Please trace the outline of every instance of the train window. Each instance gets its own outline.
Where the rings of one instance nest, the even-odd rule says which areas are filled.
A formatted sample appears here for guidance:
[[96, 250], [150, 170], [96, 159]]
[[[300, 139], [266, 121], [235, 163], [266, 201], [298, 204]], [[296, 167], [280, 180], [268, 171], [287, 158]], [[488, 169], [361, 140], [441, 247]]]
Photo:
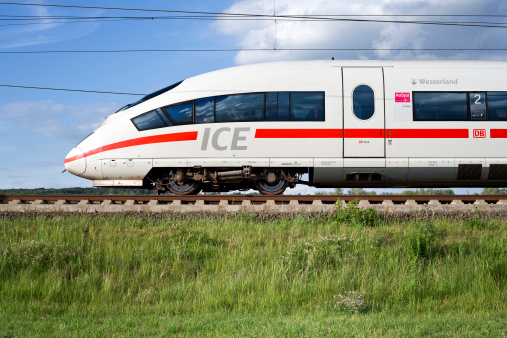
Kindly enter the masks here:
[[139, 131], [143, 131], [146, 130], [159, 128], [166, 127], [166, 125], [157, 112], [155, 110], [143, 114], [136, 117], [132, 118], [133, 123]]
[[276, 92], [270, 92], [266, 93], [266, 120], [269, 121], [276, 121], [278, 118], [278, 93]]
[[324, 121], [324, 92], [290, 92], [290, 121]]
[[488, 120], [499, 121], [507, 121], [507, 92], [487, 92], [488, 117]]
[[289, 92], [278, 92], [278, 121], [288, 121], [290, 120], [289, 107]]
[[374, 93], [371, 87], [364, 85], [359, 85], [354, 89], [353, 94], [353, 112], [356, 117], [361, 120], [367, 120], [371, 118], [374, 114], [375, 110]]
[[213, 97], [198, 99], [195, 102], [195, 124], [206, 123], [214, 123], [214, 108], [215, 102]]
[[455, 121], [468, 120], [467, 93], [439, 92], [413, 92], [414, 121]]
[[265, 93], [257, 93], [255, 94], [246, 94], [222, 96], [216, 97], [215, 112], [215, 122], [228, 122], [251, 121], [261, 121], [265, 120]]
[[170, 117], [174, 123], [178, 125], [181, 124], [188, 124], [193, 122], [193, 102], [188, 102], [186, 103], [164, 107], [163, 109]]
[[172, 122], [169, 118], [163, 111], [157, 110], [160, 116], [166, 124], [168, 126], [173, 126], [174, 124]]

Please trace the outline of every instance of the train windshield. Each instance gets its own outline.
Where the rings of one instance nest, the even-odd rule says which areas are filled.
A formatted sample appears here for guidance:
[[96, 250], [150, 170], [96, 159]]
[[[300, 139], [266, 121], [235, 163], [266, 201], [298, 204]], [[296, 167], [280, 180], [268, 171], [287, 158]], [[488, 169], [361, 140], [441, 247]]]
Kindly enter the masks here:
[[137, 105], [148, 100], [160, 95], [173, 89], [180, 85], [183, 81], [180, 81], [167, 87], [163, 88], [145, 96], [139, 100], [133, 103], [125, 105], [117, 111], [115, 113], [119, 112]]

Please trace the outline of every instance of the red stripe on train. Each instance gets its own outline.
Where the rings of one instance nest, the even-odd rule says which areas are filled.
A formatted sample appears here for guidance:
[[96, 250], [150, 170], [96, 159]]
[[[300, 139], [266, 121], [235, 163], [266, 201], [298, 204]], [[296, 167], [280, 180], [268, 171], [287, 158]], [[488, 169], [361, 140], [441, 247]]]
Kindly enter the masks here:
[[345, 129], [344, 132], [344, 137], [347, 138], [384, 138], [384, 129]]
[[[278, 138], [282, 139], [287, 138], [301, 139], [308, 138], [322, 139], [323, 138], [384, 138], [384, 129], [279, 129], [257, 129], [255, 133], [255, 138]], [[150, 136], [127, 140], [111, 144], [88, 151], [83, 155], [79, 155], [65, 159], [64, 163], [67, 163], [102, 152], [129, 147], [149, 144], [184, 141], [193, 141], [197, 140], [198, 131], [187, 132], [167, 134]], [[469, 138], [469, 129], [387, 129], [385, 137], [390, 138]], [[507, 129], [491, 129], [491, 138], [507, 138]]]
[[198, 131], [193, 131], [191, 132], [185, 132], [168, 134], [149, 136], [118, 142], [97, 148], [87, 152], [83, 155], [79, 155], [65, 159], [64, 163], [71, 162], [81, 158], [90, 156], [102, 152], [123, 148], [142, 145], [150, 144], [171, 142], [186, 141], [193, 141], [197, 140]]
[[384, 137], [384, 129], [345, 129], [342, 133], [342, 129], [256, 129], [255, 138], [343, 138], [394, 138], [469, 138], [469, 129], [387, 129]]
[[507, 138], [507, 129], [491, 129], [490, 132], [490, 138]]
[[255, 138], [342, 138], [342, 129], [257, 129], [255, 134]]
[[386, 129], [386, 137], [389, 138], [469, 138], [469, 129]]

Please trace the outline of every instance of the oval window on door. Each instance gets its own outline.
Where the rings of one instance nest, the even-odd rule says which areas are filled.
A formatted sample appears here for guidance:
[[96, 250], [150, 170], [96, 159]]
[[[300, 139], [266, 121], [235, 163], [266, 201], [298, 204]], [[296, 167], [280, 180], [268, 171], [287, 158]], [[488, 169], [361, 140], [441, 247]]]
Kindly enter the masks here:
[[359, 85], [354, 89], [353, 96], [353, 112], [356, 117], [361, 120], [367, 120], [371, 118], [374, 114], [375, 110], [374, 99], [374, 93], [371, 87], [364, 85]]

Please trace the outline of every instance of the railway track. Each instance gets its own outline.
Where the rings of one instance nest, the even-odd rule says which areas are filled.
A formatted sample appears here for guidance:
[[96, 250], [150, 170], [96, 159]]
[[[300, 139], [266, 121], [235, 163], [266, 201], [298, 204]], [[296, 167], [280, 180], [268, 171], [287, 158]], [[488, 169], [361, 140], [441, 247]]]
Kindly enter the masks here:
[[283, 195], [277, 196], [213, 195], [178, 196], [158, 195], [0, 195], [0, 212], [220, 212], [224, 213], [253, 212], [284, 213], [333, 212], [338, 204], [344, 207], [351, 201], [358, 200], [360, 207], [368, 207], [389, 213], [413, 213], [429, 211], [447, 213], [454, 213], [478, 211], [483, 212], [507, 213], [507, 196], [503, 195], [362, 195], [358, 196], [342, 195]]

